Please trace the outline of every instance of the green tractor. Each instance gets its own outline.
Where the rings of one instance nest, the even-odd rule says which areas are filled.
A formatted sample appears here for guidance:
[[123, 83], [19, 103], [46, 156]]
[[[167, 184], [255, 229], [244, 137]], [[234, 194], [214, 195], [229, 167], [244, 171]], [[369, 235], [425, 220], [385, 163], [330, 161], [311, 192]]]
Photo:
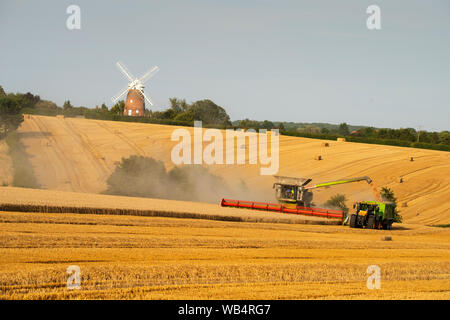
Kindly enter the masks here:
[[357, 211], [349, 216], [349, 224], [351, 228], [357, 228], [378, 229], [391, 230], [394, 219], [395, 205], [394, 203], [373, 201], [360, 201], [362, 202], [357, 202], [352, 206]]

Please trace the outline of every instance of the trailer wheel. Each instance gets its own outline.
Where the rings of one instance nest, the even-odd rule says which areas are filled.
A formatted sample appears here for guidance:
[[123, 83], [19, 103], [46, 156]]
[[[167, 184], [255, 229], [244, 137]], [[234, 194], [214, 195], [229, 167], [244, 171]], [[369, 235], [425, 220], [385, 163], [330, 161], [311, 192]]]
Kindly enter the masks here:
[[374, 229], [375, 227], [375, 217], [372, 215], [368, 217], [367, 228], [368, 229]]
[[382, 224], [380, 219], [377, 219], [376, 226], [378, 230], [381, 230], [381, 227], [384, 225]]
[[352, 214], [350, 217], [350, 226], [351, 228], [355, 228], [356, 226], [357, 215], [356, 214]]

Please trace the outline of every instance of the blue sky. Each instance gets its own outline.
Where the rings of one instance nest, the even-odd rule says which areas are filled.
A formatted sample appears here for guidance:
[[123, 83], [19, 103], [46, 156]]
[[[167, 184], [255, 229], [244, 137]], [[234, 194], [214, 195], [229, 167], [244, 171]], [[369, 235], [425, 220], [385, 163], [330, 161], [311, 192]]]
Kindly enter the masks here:
[[[347, 123], [392, 128], [421, 126], [427, 130], [450, 130], [450, 1], [370, 1], [360, 0], [326, 1], [202, 1], [34, 1], [0, 0], [0, 83], [7, 92], [32, 92], [61, 104], [68, 99], [75, 105], [94, 107], [104, 102], [110, 106], [112, 96], [128, 84], [114, 64], [119, 59], [138, 77], [156, 64], [161, 69], [147, 84], [146, 91], [156, 103], [154, 111], [167, 107], [169, 97], [185, 98], [188, 102], [208, 98], [225, 108], [233, 120], [245, 118], [279, 121]], [[70, 31], [66, 27], [66, 7], [75, 3], [81, 7], [81, 30]], [[366, 28], [366, 7], [376, 3], [381, 9], [381, 30], [371, 31]]]

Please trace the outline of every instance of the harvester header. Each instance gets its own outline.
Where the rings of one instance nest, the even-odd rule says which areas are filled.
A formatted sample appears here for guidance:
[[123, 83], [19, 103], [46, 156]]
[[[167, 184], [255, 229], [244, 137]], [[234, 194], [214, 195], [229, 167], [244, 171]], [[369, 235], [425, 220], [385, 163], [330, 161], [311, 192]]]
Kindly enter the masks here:
[[343, 210], [334, 210], [330, 209], [316, 208], [304, 207], [298, 206], [294, 208], [286, 206], [282, 204], [267, 203], [261, 202], [248, 201], [228, 199], [222, 199], [221, 206], [226, 207], [244, 208], [248, 209], [268, 211], [277, 212], [288, 214], [292, 214], [305, 215], [325, 218], [332, 219], [339, 219], [343, 223], [345, 215]]

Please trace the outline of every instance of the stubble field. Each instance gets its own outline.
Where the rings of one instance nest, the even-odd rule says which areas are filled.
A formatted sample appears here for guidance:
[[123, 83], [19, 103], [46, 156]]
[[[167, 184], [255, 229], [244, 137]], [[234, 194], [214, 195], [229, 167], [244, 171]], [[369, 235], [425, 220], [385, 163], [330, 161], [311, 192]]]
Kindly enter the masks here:
[[[356, 230], [341, 226], [234, 222], [153, 217], [7, 212], [0, 212], [0, 250], [2, 258], [0, 265], [0, 299], [210, 299], [450, 299], [450, 233], [448, 229], [409, 225], [387, 232], [375, 230]], [[369, 290], [366, 285], [367, 277], [366, 270], [369, 265], [378, 265], [381, 271], [381, 290]], [[82, 287], [78, 290], [67, 290], [67, 268], [72, 265], [80, 266]], [[392, 235], [392, 241], [383, 241], [381, 236]]]
[[[222, 208], [217, 204], [99, 195], [106, 187], [105, 181], [121, 158], [135, 154], [153, 157], [171, 167], [170, 150], [177, 143], [170, 141], [170, 134], [177, 127], [35, 116], [27, 116], [18, 133], [30, 157], [38, 181], [44, 191], [0, 186], [0, 299], [337, 299], [450, 299], [450, 230], [430, 225], [450, 223], [450, 170], [449, 153], [436, 151], [329, 141], [330, 147], [324, 148], [321, 140], [280, 136], [280, 174], [314, 178], [313, 182], [321, 182], [340, 178], [369, 175], [378, 187], [385, 186], [392, 188], [399, 200], [405, 223], [394, 225], [393, 231], [357, 230], [337, 225], [322, 225], [332, 220], [228, 208]], [[273, 201], [272, 178], [259, 175], [259, 166], [246, 165], [236, 166], [212, 166], [211, 170], [225, 179], [232, 186], [242, 179], [264, 199], [249, 199]], [[326, 199], [334, 193], [345, 193], [351, 201], [365, 199], [372, 194], [369, 186], [359, 183], [318, 192], [316, 199]], [[81, 268], [81, 289], [72, 291], [67, 288], [67, 268], [73, 264]], [[369, 265], [378, 265], [381, 271], [381, 290], [369, 290], [366, 285]], [[9, 184], [12, 169], [5, 145], [0, 145], [1, 178]], [[393, 241], [382, 241], [385, 235], [391, 236]], [[324, 160], [313, 160], [320, 153]], [[59, 208], [62, 213], [51, 212]]]

